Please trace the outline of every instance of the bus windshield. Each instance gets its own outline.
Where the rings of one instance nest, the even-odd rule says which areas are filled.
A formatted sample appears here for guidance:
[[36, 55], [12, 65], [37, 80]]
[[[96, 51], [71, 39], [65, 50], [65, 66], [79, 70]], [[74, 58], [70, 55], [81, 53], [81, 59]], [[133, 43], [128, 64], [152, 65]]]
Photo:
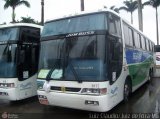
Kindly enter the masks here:
[[38, 78], [45, 78], [47, 77], [54, 80], [76, 80], [87, 81], [91, 81], [96, 80], [94, 81], [104, 80], [104, 70], [106, 69], [104, 64], [105, 54], [105, 35], [91, 35], [89, 36], [71, 37], [60, 39], [46, 41], [42, 41], [41, 44], [41, 49], [39, 67], [40, 71], [39, 72]]
[[18, 28], [2, 28], [4, 29], [0, 29], [0, 41], [4, 41], [13, 40], [17, 40], [18, 38], [18, 30], [19, 32]]
[[46, 23], [43, 29], [42, 36], [43, 37], [57, 35], [71, 33], [85, 31], [99, 30], [103, 30], [107, 29], [107, 25], [105, 21], [106, 21], [106, 14], [102, 13], [104, 14], [100, 13], [102, 14], [93, 14], [87, 15], [68, 18], [58, 20]]
[[15, 78], [16, 76], [16, 60], [15, 55], [16, 57], [16, 51], [17, 45], [15, 44], [1, 44], [0, 47], [0, 78]]

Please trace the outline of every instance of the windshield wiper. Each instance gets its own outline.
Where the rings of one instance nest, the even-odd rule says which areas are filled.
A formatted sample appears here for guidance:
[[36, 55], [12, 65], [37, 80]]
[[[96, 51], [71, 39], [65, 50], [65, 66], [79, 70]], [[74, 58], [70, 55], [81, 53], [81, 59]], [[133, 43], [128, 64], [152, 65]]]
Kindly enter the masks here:
[[52, 79], [54, 78], [51, 78], [51, 76], [53, 72], [55, 69], [56, 68], [54, 68], [50, 70], [46, 77], [46, 81], [50, 81]]
[[[77, 73], [74, 68], [73, 64], [70, 62], [70, 65], [69, 65], [73, 74], [75, 78], [78, 82], [78, 83], [82, 83], [82, 80], [80, 80]], [[57, 69], [55, 67], [51, 69], [48, 74], [46, 78], [46, 81], [50, 81], [51, 80], [55, 78], [51, 77], [53, 72], [55, 72], [53, 71]], [[64, 69], [62, 69], [63, 71], [64, 72]], [[61, 79], [63, 77], [62, 75]], [[63, 61], [64, 61], [64, 60], [63, 59]], [[63, 73], [63, 74], [64, 74], [65, 73]]]
[[49, 81], [53, 79], [62, 79], [63, 77], [63, 72], [64, 72], [61, 66], [62, 65], [58, 63], [62, 61], [58, 61], [61, 60], [63, 59], [57, 59], [59, 60], [55, 62], [54, 66], [52, 67], [47, 75], [46, 80]]
[[[65, 40], [66, 40], [65, 44], [64, 53], [64, 68], [66, 64], [66, 59], [68, 63], [68, 64], [70, 67], [73, 74], [75, 78], [78, 82], [78, 83], [82, 83], [82, 80], [80, 80], [78, 75], [74, 68], [74, 67], [71, 61], [70, 62], [68, 61], [69, 59], [68, 60], [69, 55], [68, 51], [69, 53], [69, 49], [66, 53], [66, 48], [67, 40], [68, 42], [70, 38], [66, 38]], [[67, 54], [67, 55], [66, 56], [66, 54]], [[65, 71], [65, 68], [64, 69]]]
[[77, 73], [74, 68], [73, 64], [70, 62], [71, 69], [75, 78], [78, 82], [78, 83], [82, 83], [82, 80], [80, 80]]

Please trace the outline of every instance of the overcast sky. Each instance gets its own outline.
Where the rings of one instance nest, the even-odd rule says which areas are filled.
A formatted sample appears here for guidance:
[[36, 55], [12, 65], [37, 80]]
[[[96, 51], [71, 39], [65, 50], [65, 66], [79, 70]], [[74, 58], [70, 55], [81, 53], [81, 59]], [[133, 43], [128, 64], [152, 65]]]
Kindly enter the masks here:
[[[76, 13], [80, 12], [80, 0], [44, 0], [45, 2], [45, 21], [48, 19], [52, 19], [60, 16], [67, 15], [72, 13]], [[150, 39], [156, 43], [156, 26], [155, 21], [156, 23], [155, 14], [155, 9], [149, 6], [147, 6], [143, 9], [144, 27], [144, 32]], [[41, 0], [26, 0], [31, 4], [31, 8], [28, 8], [24, 6], [20, 6], [16, 8], [16, 20], [21, 20], [21, 17], [25, 17], [28, 16], [35, 19], [35, 20], [40, 21], [41, 19]], [[100, 9], [104, 7], [102, 6], [106, 6], [109, 8], [114, 5], [117, 7], [124, 6], [123, 1], [125, 0], [84, 0], [85, 2], [85, 10], [91, 10]], [[11, 17], [12, 13], [12, 9], [10, 8], [4, 10], [4, 1], [2, 0], [0, 0], [0, 24], [4, 23], [4, 22], [8, 23], [11, 22], [12, 18]], [[137, 10], [132, 14], [134, 15], [133, 19], [134, 18], [133, 24], [137, 29], [138, 27], [138, 14]], [[130, 22], [130, 13], [128, 13], [125, 11], [120, 11], [120, 15], [128, 21]], [[159, 25], [160, 23], [160, 8], [158, 8], [159, 16]], [[148, 1], [146, 0], [142, 0], [142, 2]], [[160, 31], [160, 26], [159, 29]]]

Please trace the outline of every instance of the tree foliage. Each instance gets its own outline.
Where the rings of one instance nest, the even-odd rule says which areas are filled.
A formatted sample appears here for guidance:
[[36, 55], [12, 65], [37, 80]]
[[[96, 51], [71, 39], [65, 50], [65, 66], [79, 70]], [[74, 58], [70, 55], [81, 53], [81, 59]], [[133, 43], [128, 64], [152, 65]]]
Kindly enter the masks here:
[[28, 16], [26, 17], [21, 17], [21, 20], [16, 22], [27, 23], [31, 23], [40, 25], [41, 23]]
[[12, 9], [12, 21], [14, 24], [15, 20], [15, 15], [16, 17], [15, 12], [15, 8], [19, 6], [23, 5], [27, 7], [30, 7], [30, 3], [28, 1], [24, 0], [3, 0], [5, 1], [4, 8], [5, 9], [9, 8], [10, 6]]
[[124, 10], [131, 13], [131, 22], [133, 25], [133, 12], [138, 8], [138, 4], [137, 0], [135, 1], [129, 0], [127, 0], [123, 2], [125, 6], [120, 7], [119, 10]]

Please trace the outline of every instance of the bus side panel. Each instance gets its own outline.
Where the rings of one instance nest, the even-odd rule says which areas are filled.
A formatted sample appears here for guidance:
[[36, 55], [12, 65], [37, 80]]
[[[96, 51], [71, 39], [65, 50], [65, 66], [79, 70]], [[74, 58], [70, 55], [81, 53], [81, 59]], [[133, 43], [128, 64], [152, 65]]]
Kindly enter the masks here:
[[[108, 81], [102, 82], [84, 82], [80, 83], [73, 81], [50, 81], [48, 86], [51, 87], [65, 87], [80, 88], [81, 90], [77, 92], [66, 91], [64, 92], [60, 90], [59, 91], [53, 90], [49, 90], [51, 91], [47, 92], [43, 89], [44, 90], [38, 90], [39, 99], [41, 99], [41, 95], [42, 97], [46, 96], [46, 98], [44, 98], [48, 100], [48, 105], [52, 105], [56, 106], [72, 108], [77, 109], [94, 111], [103, 112], [107, 111], [114, 107], [111, 99], [110, 98], [110, 90], [109, 83]], [[95, 88], [95, 86], [101, 88], [106, 88], [107, 86], [107, 94], [103, 95], [91, 95], [81, 94], [82, 89], [85, 88]], [[86, 101], [95, 101], [99, 103], [97, 104], [86, 104]], [[117, 89], [116, 92], [117, 94]]]
[[132, 85], [133, 87], [138, 85], [144, 81], [147, 77], [149, 73], [149, 70], [153, 62], [153, 57], [152, 53], [145, 51], [141, 51], [137, 49], [136, 50], [132, 48], [126, 48], [126, 58], [129, 69], [129, 73], [132, 79]]
[[20, 81], [18, 86], [19, 92], [19, 99], [23, 99], [37, 95], [37, 90], [36, 92], [37, 88], [36, 77], [38, 75], [35, 75], [23, 81]]

